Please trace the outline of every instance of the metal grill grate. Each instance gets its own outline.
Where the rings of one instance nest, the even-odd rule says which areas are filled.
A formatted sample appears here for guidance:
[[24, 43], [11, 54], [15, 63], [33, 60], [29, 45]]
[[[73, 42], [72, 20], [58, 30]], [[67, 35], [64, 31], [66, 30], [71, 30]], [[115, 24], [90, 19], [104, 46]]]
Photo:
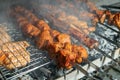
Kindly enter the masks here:
[[[27, 49], [30, 53], [30, 57], [31, 57], [30, 63], [26, 66], [22, 68], [17, 68], [14, 70], [8, 70], [3, 67], [0, 67], [0, 71], [2, 75], [5, 80], [8, 79], [10, 80], [26, 74], [39, 68], [49, 64], [50, 63], [46, 55], [45, 54], [47, 53], [43, 52], [42, 52], [35, 48], [35, 46], [31, 45], [33, 46], [31, 46]], [[13, 38], [11, 39], [20, 40], [20, 38], [24, 38], [20, 35], [23, 34], [19, 32], [21, 31], [16, 30], [14, 27], [10, 26], [8, 28], [7, 26], [8, 32], [11, 36]], [[19, 53], [20, 52], [16, 49], [20, 55], [23, 55], [20, 53]], [[17, 59], [19, 63], [21, 64], [23, 63], [20, 63], [21, 62]], [[13, 62], [12, 64], [16, 67]], [[23, 58], [25, 58], [24, 55]], [[11, 53], [13, 53], [12, 51]], [[15, 55], [14, 56], [15, 58]]]

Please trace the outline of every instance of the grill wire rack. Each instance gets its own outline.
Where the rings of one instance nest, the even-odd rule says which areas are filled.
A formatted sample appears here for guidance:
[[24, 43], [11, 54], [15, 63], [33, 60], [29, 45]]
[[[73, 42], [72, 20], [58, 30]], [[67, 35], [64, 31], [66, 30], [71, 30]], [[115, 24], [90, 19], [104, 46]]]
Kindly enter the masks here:
[[[30, 58], [30, 63], [27, 64], [27, 66], [21, 68], [17, 68], [13, 70], [8, 70], [3, 67], [0, 67], [0, 73], [2, 74], [3, 78], [3, 79], [8, 80], [6, 79], [10, 80], [16, 78], [18, 78], [18, 76], [21, 76], [35, 70], [36, 69], [37, 69], [44, 66], [49, 64], [50, 62], [50, 61], [47, 57], [46, 52], [41, 51], [37, 49], [34, 45], [30, 45], [32, 46], [28, 47], [27, 51], [30, 52], [30, 56], [31, 60]], [[5, 25], [0, 25], [1, 26], [5, 28], [5, 27], [7, 28], [7, 31], [10, 36], [11, 36], [13, 42], [14, 41], [18, 41], [25, 40], [21, 34], [21, 32], [20, 31], [16, 31], [15, 27], [10, 26], [9, 24], [9, 27], [7, 27], [6, 26], [8, 26], [8, 24], [3, 24]], [[28, 40], [28, 42], [33, 42], [29, 40]], [[5, 37], [3, 33], [4, 39]], [[22, 56], [23, 58], [25, 57], [23, 56]], [[20, 64], [19, 60], [18, 61]], [[21, 54], [20, 52], [19, 54]], [[14, 66], [14, 63], [13, 64]]]

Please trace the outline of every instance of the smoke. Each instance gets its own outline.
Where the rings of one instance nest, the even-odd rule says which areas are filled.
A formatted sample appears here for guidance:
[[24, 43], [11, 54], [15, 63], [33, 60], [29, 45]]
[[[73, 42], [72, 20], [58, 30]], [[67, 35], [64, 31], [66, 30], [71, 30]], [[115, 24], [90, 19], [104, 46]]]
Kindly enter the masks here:
[[39, 13], [42, 15], [45, 15], [45, 13], [48, 13], [52, 15], [55, 14], [53, 15], [57, 14], [55, 15], [60, 15], [60, 13], [62, 17], [62, 13], [65, 13], [67, 15], [73, 15], [79, 17], [79, 13], [83, 11], [86, 11], [85, 3], [78, 0], [51, 0], [53, 1], [49, 0], [33, 0], [35, 1], [31, 1], [31, 4], [34, 9]]
[[0, 23], [7, 23], [10, 19], [9, 13], [11, 6], [20, 4], [21, 5], [27, 5], [25, 4], [29, 5], [29, 2], [26, 0], [0, 0]]

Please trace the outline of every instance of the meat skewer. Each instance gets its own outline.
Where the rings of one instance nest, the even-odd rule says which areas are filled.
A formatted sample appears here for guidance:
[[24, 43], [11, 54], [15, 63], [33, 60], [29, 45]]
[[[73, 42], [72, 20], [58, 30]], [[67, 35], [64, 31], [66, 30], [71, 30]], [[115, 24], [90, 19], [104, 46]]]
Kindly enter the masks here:
[[23, 17], [14, 13], [13, 16], [15, 16], [17, 18], [17, 22], [18, 22], [20, 27], [25, 35], [29, 36], [31, 39], [31, 37], [35, 37], [35, 36], [39, 35], [40, 31], [40, 30], [26, 20], [27, 19]]
[[[90, 38], [84, 34], [84, 33], [77, 30], [72, 27], [69, 28], [69, 25], [59, 20], [58, 20], [51, 16], [47, 16], [49, 17], [46, 16], [49, 21], [51, 21], [55, 27], [56, 26], [59, 30], [65, 30], [63, 31], [71, 35], [76, 36], [74, 37], [81, 41], [86, 45], [87, 45], [87, 47], [91, 48], [91, 49], [98, 46], [99, 42], [98, 44], [98, 41], [94, 40], [95, 39]], [[67, 27], [64, 27], [65, 26]], [[77, 33], [76, 34], [76, 32], [77, 32]], [[91, 42], [92, 42], [92, 43], [91, 44]]]
[[[59, 17], [57, 18], [62, 21], [67, 23], [67, 24], [71, 24], [77, 26], [79, 28], [79, 30], [81, 30], [81, 28], [88, 28], [88, 29], [86, 29], [86, 31], [91, 32], [94, 31], [95, 29], [93, 29], [93, 28], [95, 28], [95, 27], [92, 27], [92, 29], [90, 28], [90, 30], [89, 29], [87, 23], [85, 21], [80, 21], [80, 20], [79, 21], [78, 18], [72, 15], [69, 16], [67, 16], [65, 12], [63, 12], [59, 14]], [[48, 25], [44, 23], [44, 21], [39, 21], [39, 19], [31, 12], [29, 10], [26, 10], [25, 8], [19, 6], [15, 8], [15, 10], [16, 12], [19, 12], [25, 15], [24, 16], [26, 16], [27, 19], [30, 19], [32, 21], [32, 23], [34, 23], [35, 24], [36, 23], [36, 27], [40, 28], [41, 29], [39, 25], [44, 24], [45, 26], [44, 27], [45, 29], [49, 29], [49, 26]], [[31, 15], [31, 16], [28, 16], [28, 15]], [[48, 14], [48, 13], [47, 14]], [[88, 15], [87, 15], [88, 16]], [[93, 17], [93, 16], [92, 16]], [[87, 18], [88, 18], [88, 17]], [[85, 30], [85, 29], [84, 30]]]

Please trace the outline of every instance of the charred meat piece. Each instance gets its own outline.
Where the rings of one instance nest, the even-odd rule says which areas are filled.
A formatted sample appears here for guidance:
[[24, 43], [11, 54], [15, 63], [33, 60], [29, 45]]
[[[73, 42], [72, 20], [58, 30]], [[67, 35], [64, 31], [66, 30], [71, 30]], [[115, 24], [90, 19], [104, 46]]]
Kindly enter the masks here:
[[86, 49], [85, 48], [81, 46], [73, 45], [72, 47], [72, 51], [77, 54], [76, 61], [77, 63], [81, 63], [83, 59], [87, 59], [88, 58], [88, 54]]
[[24, 34], [29, 36], [30, 37], [35, 37], [39, 35], [40, 34], [40, 30], [33, 25], [29, 23], [29, 24], [26, 25], [22, 27], [22, 32], [23, 30]]
[[70, 43], [71, 43], [71, 40], [69, 35], [62, 33], [58, 35], [57, 38], [58, 42], [63, 43], [63, 44], [67, 42]]
[[30, 37], [34, 37], [38, 35], [39, 33], [40, 35], [40, 30], [36, 27], [27, 21], [26, 18], [22, 17], [23, 16], [16, 15], [17, 21], [18, 22], [20, 27], [25, 35], [29, 36]]
[[58, 64], [59, 66], [64, 68], [69, 69], [75, 64], [76, 54], [68, 50], [64, 49], [60, 50], [57, 54], [59, 55], [57, 56]]
[[60, 35], [60, 32], [56, 30], [50, 30], [51, 35], [54, 41], [57, 41], [57, 36]]
[[49, 45], [47, 50], [48, 50], [50, 58], [54, 59], [55, 57], [56, 59], [57, 52], [62, 49], [63, 49], [64, 45], [63, 44], [58, 42], [55, 42]]
[[113, 24], [118, 27], [119, 30], [120, 28], [120, 13], [119, 13], [115, 14], [115, 16], [113, 18]]
[[50, 31], [46, 30], [45, 30], [41, 32], [42, 33], [38, 35], [35, 41], [36, 41], [36, 45], [37, 45], [39, 49], [46, 49], [48, 45], [49, 46], [53, 41], [53, 39], [51, 35], [50, 36]]
[[39, 20], [36, 25], [36, 27], [40, 29], [42, 31], [46, 30], [50, 30], [50, 28], [48, 24], [43, 20]]
[[67, 42], [63, 45], [65, 46], [62, 48], [67, 50], [72, 51], [72, 44], [68, 42]]

